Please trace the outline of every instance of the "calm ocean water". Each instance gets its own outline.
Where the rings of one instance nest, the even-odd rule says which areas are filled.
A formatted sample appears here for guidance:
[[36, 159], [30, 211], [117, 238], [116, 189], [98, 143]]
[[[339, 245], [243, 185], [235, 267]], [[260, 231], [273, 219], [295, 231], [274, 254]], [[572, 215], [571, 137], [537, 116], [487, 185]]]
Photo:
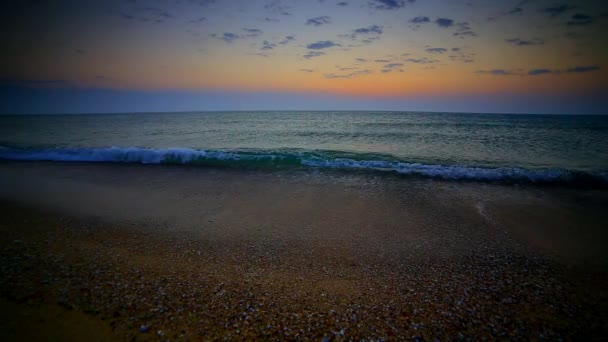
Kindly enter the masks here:
[[463, 179], [529, 181], [570, 181], [583, 178], [608, 183], [608, 116], [462, 114], [456, 113], [365, 112], [203, 112], [195, 113], [11, 116], [0, 116], [0, 158], [22, 160], [91, 161], [155, 163], [214, 164], [240, 166], [279, 167], [311, 167], [378, 170], [450, 179]]

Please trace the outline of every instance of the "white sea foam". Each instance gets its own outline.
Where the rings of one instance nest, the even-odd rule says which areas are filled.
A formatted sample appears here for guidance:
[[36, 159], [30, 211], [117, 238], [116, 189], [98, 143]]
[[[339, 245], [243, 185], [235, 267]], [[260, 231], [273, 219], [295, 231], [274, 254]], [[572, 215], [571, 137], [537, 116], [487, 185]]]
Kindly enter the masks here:
[[[547, 182], [570, 182], [577, 173], [567, 170], [547, 169], [535, 170], [513, 167], [488, 168], [484, 167], [449, 165], [438, 165], [385, 160], [362, 160], [340, 157], [334, 153], [310, 152], [242, 151], [200, 150], [185, 148], [156, 149], [135, 147], [77, 148], [26, 149], [4, 147], [0, 147], [0, 158], [12, 160], [106, 162], [113, 162], [155, 164], [167, 163], [176, 164], [193, 164], [209, 162], [231, 164], [243, 164], [254, 163], [274, 165], [297, 165], [313, 167], [343, 169], [360, 169], [395, 172], [406, 175], [415, 175], [453, 180], [512, 181]], [[585, 175], [604, 182], [608, 181], [606, 172]]]

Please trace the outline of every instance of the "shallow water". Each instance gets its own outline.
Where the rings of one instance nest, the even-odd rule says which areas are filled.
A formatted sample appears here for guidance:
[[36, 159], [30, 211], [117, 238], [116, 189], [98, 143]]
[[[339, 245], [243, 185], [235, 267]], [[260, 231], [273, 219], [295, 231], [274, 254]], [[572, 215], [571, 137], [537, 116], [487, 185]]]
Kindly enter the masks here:
[[251, 165], [264, 166], [301, 166], [380, 170], [452, 179], [513, 180], [547, 181], [571, 179], [582, 175], [606, 181], [608, 173], [608, 116], [536, 115], [386, 112], [277, 112], [217, 112], [81, 115], [0, 116], [0, 157], [8, 159], [43, 160], [117, 161], [125, 162]]

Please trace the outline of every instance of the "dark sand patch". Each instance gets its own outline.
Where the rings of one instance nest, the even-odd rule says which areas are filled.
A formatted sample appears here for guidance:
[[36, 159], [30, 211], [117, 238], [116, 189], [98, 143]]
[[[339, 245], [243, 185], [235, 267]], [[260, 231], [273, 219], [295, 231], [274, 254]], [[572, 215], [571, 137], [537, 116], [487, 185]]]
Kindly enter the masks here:
[[[3, 200], [0, 223], [0, 292], [3, 311], [35, 312], [36, 308], [58, 306], [92, 322], [103, 322], [114, 338], [289, 339], [388, 339], [519, 338], [600, 338], [606, 334], [606, 254], [599, 246], [606, 241], [602, 226], [607, 214], [601, 209], [607, 196], [602, 192], [565, 189], [523, 188], [471, 183], [457, 183], [352, 174], [315, 172], [264, 172], [147, 166], [34, 163], [7, 163], [0, 165], [0, 196]], [[545, 240], [573, 241], [575, 247], [537, 242]], [[53, 325], [58, 333], [67, 333], [65, 325]], [[148, 333], [139, 332], [141, 325], [149, 328]], [[100, 327], [100, 338], [107, 336]]]

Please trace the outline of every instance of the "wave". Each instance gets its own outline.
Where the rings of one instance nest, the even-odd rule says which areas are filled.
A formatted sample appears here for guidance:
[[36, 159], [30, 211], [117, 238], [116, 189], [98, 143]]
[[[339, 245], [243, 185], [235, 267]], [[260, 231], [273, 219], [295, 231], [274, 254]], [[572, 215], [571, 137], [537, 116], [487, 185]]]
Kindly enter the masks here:
[[513, 183], [521, 182], [528, 183], [548, 183], [579, 184], [608, 186], [608, 172], [587, 172], [562, 169], [529, 169], [518, 167], [488, 167], [453, 165], [428, 164], [395, 160], [388, 156], [330, 151], [277, 150], [273, 151], [255, 150], [226, 151], [222, 150], [200, 150], [185, 148], [158, 149], [133, 147], [83, 148], [60, 148], [30, 149], [6, 147], [0, 146], [0, 159], [13, 160], [45, 161], [111, 162], [124, 163], [205, 165], [245, 167], [308, 167], [353, 170], [366, 170], [392, 172], [404, 175], [411, 175], [450, 180], [491, 181]]

